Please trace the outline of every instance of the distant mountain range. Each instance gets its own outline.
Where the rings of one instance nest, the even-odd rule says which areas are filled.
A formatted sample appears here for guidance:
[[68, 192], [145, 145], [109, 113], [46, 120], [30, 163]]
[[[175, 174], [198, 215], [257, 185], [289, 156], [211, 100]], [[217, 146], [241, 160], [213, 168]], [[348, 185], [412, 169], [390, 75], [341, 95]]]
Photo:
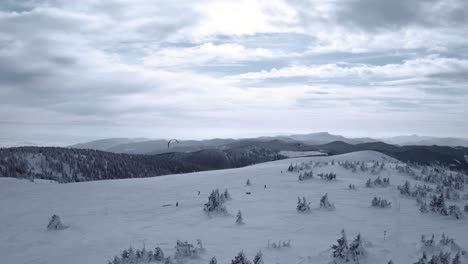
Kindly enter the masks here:
[[336, 135], [325, 132], [300, 134], [242, 139], [223, 139], [193, 140], [181, 140], [172, 144], [170, 149], [167, 148], [167, 139], [162, 139], [152, 140], [144, 138], [115, 138], [99, 140], [68, 146], [72, 148], [85, 149], [92, 149], [117, 153], [138, 154], [157, 154], [171, 152], [191, 152], [206, 149], [224, 149], [231, 144], [242, 144], [254, 142], [261, 142], [278, 140], [283, 142], [310, 145], [320, 145], [338, 141], [353, 145], [375, 142], [383, 142], [396, 145], [424, 145], [429, 146], [433, 145], [444, 146], [457, 146], [468, 147], [468, 139], [458, 138], [443, 138], [420, 136], [415, 135], [394, 137], [379, 139], [367, 138], [348, 138], [340, 135]]
[[[291, 139], [286, 141], [277, 139], [269, 140], [263, 139], [225, 140], [218, 139], [202, 141], [180, 141], [181, 146], [170, 148], [171, 152], [156, 154], [128, 154], [108, 152], [91, 149], [45, 147], [26, 147], [0, 148], [0, 177], [8, 177], [52, 179], [61, 182], [69, 182], [140, 177], [150, 177], [169, 174], [221, 169], [236, 168], [263, 162], [288, 158], [280, 154], [284, 151], [302, 153], [313, 151], [319, 151], [324, 154], [335, 155], [358, 151], [369, 150], [377, 151], [388, 155], [401, 161], [428, 164], [437, 164], [447, 166], [455, 170], [462, 170], [468, 173], [468, 148], [464, 147], [432, 146], [403, 146], [393, 145], [382, 142], [370, 142], [355, 144], [339, 141], [316, 145], [305, 144]], [[167, 141], [160, 140], [148, 145], [147, 141], [120, 144], [111, 146], [110, 150], [122, 146], [128, 150], [128, 145], [141, 147], [146, 151], [154, 150], [156, 146], [167, 151]], [[186, 152], [180, 150], [196, 149], [204, 147], [207, 149]]]

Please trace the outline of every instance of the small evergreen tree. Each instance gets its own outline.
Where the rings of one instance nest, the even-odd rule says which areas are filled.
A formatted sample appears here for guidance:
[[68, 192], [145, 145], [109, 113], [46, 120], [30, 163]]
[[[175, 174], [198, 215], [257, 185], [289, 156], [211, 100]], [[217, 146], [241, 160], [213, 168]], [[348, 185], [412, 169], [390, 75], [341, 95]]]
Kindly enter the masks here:
[[249, 178], [246, 183], [246, 186], [250, 186], [251, 185], [250, 180]]
[[244, 224], [241, 211], [239, 210], [236, 216], [236, 224], [240, 225]]

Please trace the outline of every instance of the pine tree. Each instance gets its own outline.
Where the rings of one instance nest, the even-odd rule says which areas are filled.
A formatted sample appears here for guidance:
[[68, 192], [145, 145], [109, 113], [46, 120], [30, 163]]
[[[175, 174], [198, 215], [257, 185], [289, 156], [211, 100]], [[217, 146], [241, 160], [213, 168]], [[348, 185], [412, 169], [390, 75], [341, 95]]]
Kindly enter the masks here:
[[236, 216], [236, 224], [240, 225], [244, 224], [241, 211], [239, 210]]
[[261, 251], [258, 251], [253, 260], [253, 264], [261, 264], [265, 263], [263, 261], [263, 255]]
[[249, 178], [246, 183], [246, 186], [250, 186], [251, 185], [250, 180]]
[[346, 235], [344, 229], [341, 232], [341, 239], [340, 237], [337, 241], [338, 244], [332, 246], [333, 252], [333, 257], [343, 259], [347, 261], [349, 260], [349, 249], [347, 243]]

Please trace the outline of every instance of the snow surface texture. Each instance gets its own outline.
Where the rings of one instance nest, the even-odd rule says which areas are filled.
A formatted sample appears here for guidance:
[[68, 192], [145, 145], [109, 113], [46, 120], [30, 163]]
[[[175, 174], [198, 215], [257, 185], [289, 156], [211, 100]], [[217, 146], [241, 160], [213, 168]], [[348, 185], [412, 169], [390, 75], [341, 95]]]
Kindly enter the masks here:
[[[152, 250], [158, 246], [163, 249], [165, 256], [173, 256], [177, 239], [194, 243], [200, 238], [206, 251], [197, 259], [188, 259], [186, 263], [208, 263], [214, 255], [220, 263], [229, 263], [241, 249], [250, 260], [261, 249], [265, 263], [329, 263], [332, 259], [331, 247], [341, 235], [341, 229], [345, 229], [349, 242], [360, 232], [367, 255], [360, 263], [386, 263], [391, 259], [396, 263], [414, 263], [422, 256], [420, 238], [423, 233], [428, 237], [434, 233], [438, 239], [444, 232], [465, 250], [468, 249], [468, 218], [457, 220], [453, 218], [430, 213], [422, 214], [414, 199], [401, 196], [395, 186], [403, 184], [405, 180], [415, 183], [409, 176], [398, 173], [395, 169], [385, 168], [379, 175], [390, 178], [390, 185], [386, 188], [365, 188], [366, 179], [378, 177], [370, 172], [352, 172], [338, 165], [336, 161], [384, 161], [389, 164], [395, 160], [378, 152], [366, 151], [328, 157], [309, 157], [270, 162], [237, 169], [214, 171], [136, 179], [113, 180], [66, 184], [35, 184], [29, 181], [6, 178], [0, 179], [0, 247], [1, 263], [36, 263], [61, 264], [106, 263], [127, 247]], [[288, 165], [310, 161], [330, 162], [330, 164], [312, 168], [315, 174], [333, 172], [338, 175], [335, 181], [323, 181], [316, 177], [307, 181], [298, 181], [298, 172], [287, 172]], [[229, 190], [232, 200], [225, 202], [229, 216], [209, 216], [202, 210], [211, 191], [216, 188]], [[46, 225], [52, 214], [58, 214], [69, 227], [63, 230], [48, 231]], [[392, 201], [392, 207], [387, 209], [373, 208], [369, 204], [375, 195]], [[311, 213], [297, 213], [296, 208], [298, 196], [305, 196], [311, 203]], [[326, 193], [335, 206], [335, 210], [320, 210], [319, 199]], [[267, 248], [268, 243], [290, 240], [290, 247]], [[236, 225], [235, 216], [238, 210], [242, 210], [243, 225]], [[355, 184], [358, 190], [349, 190], [349, 184]], [[247, 178], [251, 183], [250, 187], [245, 184]], [[461, 263], [468, 263], [464, 255]], [[467, 201], [459, 201], [460, 206]]]

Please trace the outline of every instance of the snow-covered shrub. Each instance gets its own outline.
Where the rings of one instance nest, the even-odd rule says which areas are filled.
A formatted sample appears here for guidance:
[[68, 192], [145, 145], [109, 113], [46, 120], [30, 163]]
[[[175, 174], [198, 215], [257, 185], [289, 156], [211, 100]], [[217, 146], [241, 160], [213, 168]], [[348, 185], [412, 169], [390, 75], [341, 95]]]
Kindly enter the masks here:
[[310, 211], [310, 201], [308, 204], [305, 197], [302, 197], [302, 201], [300, 197], [298, 197], [297, 208], [296, 206], [297, 211], [302, 212], [306, 212]]
[[298, 180], [301, 181], [307, 180], [309, 179], [313, 179], [313, 172], [311, 171], [305, 171], [304, 173], [300, 173], [298, 177]]
[[158, 261], [163, 261], [164, 259], [164, 254], [161, 248], [160, 247], [156, 247], [154, 251], [154, 253], [152, 257], [153, 260]]
[[212, 257], [209, 263], [210, 264], [217, 264], [217, 261], [216, 257]]
[[208, 203], [204, 204], [204, 211], [208, 213], [208, 214], [217, 213], [221, 213], [225, 214], [227, 213], [227, 209], [224, 205], [224, 194], [221, 198], [221, 196], [218, 189], [214, 189], [216, 190], [213, 190], [208, 198]]
[[336, 180], [337, 176], [335, 173], [319, 173], [318, 176], [323, 180], [327, 180], [329, 181]]
[[356, 186], [353, 184], [349, 184], [348, 188], [351, 190], [356, 190]]
[[446, 206], [445, 203], [444, 195], [440, 193], [439, 197], [438, 197], [434, 195], [429, 205], [430, 209], [432, 212], [436, 212], [442, 215], [448, 215], [448, 211]]
[[121, 252], [120, 256], [115, 256], [113, 260], [112, 261], [108, 261], [108, 264], [128, 264], [143, 263], [147, 263], [164, 260], [163, 259], [159, 260], [160, 259], [155, 258], [152, 251], [148, 251], [144, 248], [141, 250], [137, 249], [136, 251], [131, 247], [127, 249], [125, 249]]
[[371, 206], [375, 207], [386, 208], [390, 207], [391, 206], [391, 202], [389, 202], [385, 199], [378, 197], [374, 197], [371, 203]]
[[389, 186], [390, 182], [389, 178], [385, 178], [381, 179], [379, 175], [373, 182], [371, 179], [368, 179], [366, 183], [366, 187], [370, 188], [375, 187], [385, 187]]
[[328, 195], [326, 192], [325, 196], [324, 194], [320, 200], [320, 208], [333, 209], [335, 208], [334, 204], [331, 204], [328, 199]]
[[291, 242], [289, 239], [286, 243], [286, 241], [281, 241], [281, 240], [277, 242], [270, 243], [270, 240], [268, 240], [267, 248], [279, 249], [284, 248], [290, 248], [291, 246]]
[[231, 264], [251, 264], [251, 261], [248, 260], [242, 250], [241, 253], [240, 251], [236, 257], [235, 255], [235, 257], [231, 262]]
[[232, 199], [229, 192], [228, 193], [228, 189], [226, 188], [223, 194], [225, 202], [226, 201], [230, 200]]
[[250, 180], [251, 179], [247, 179], [246, 184], [246, 186], [250, 186], [251, 185]]
[[456, 205], [452, 205], [448, 207], [449, 211], [448, 214], [454, 217], [454, 218], [459, 219], [463, 218], [463, 216], [462, 212], [458, 206]]
[[353, 240], [349, 246], [349, 254], [353, 261], [358, 262], [359, 262], [359, 257], [364, 256], [366, 253], [362, 243], [361, 235], [359, 233], [356, 238]]
[[239, 210], [236, 216], [236, 224], [241, 225], [243, 225], [244, 224], [241, 211]]
[[421, 213], [427, 213], [428, 211], [427, 204], [426, 202], [422, 202], [420, 205], [420, 208], [419, 209]]
[[409, 182], [410, 181], [405, 181], [404, 185], [398, 186], [397, 187], [397, 188], [400, 192], [401, 195], [407, 196], [411, 196], [411, 186]]
[[338, 259], [345, 260], [347, 263], [349, 260], [349, 251], [348, 244], [346, 236], [344, 229], [341, 232], [341, 237], [337, 240], [337, 244], [336, 245], [332, 245], [332, 250], [333, 250], [332, 254], [333, 258]]
[[63, 225], [59, 216], [55, 214], [49, 219], [49, 221], [47, 227], [48, 230], [60, 230], [65, 228], [67, 227]]
[[176, 259], [193, 258], [197, 257], [199, 253], [203, 252], [205, 250], [202, 248], [200, 248], [201, 244], [201, 240], [199, 243], [197, 248], [187, 241], [183, 242], [179, 240], [177, 240], [175, 248], [174, 258]]
[[264, 264], [263, 257], [263, 255], [261, 251], [258, 251], [255, 256], [253, 260], [253, 264]]
[[453, 187], [449, 187], [445, 189], [445, 198], [448, 200], [456, 201], [460, 200], [460, 195], [458, 191], [456, 191]]

